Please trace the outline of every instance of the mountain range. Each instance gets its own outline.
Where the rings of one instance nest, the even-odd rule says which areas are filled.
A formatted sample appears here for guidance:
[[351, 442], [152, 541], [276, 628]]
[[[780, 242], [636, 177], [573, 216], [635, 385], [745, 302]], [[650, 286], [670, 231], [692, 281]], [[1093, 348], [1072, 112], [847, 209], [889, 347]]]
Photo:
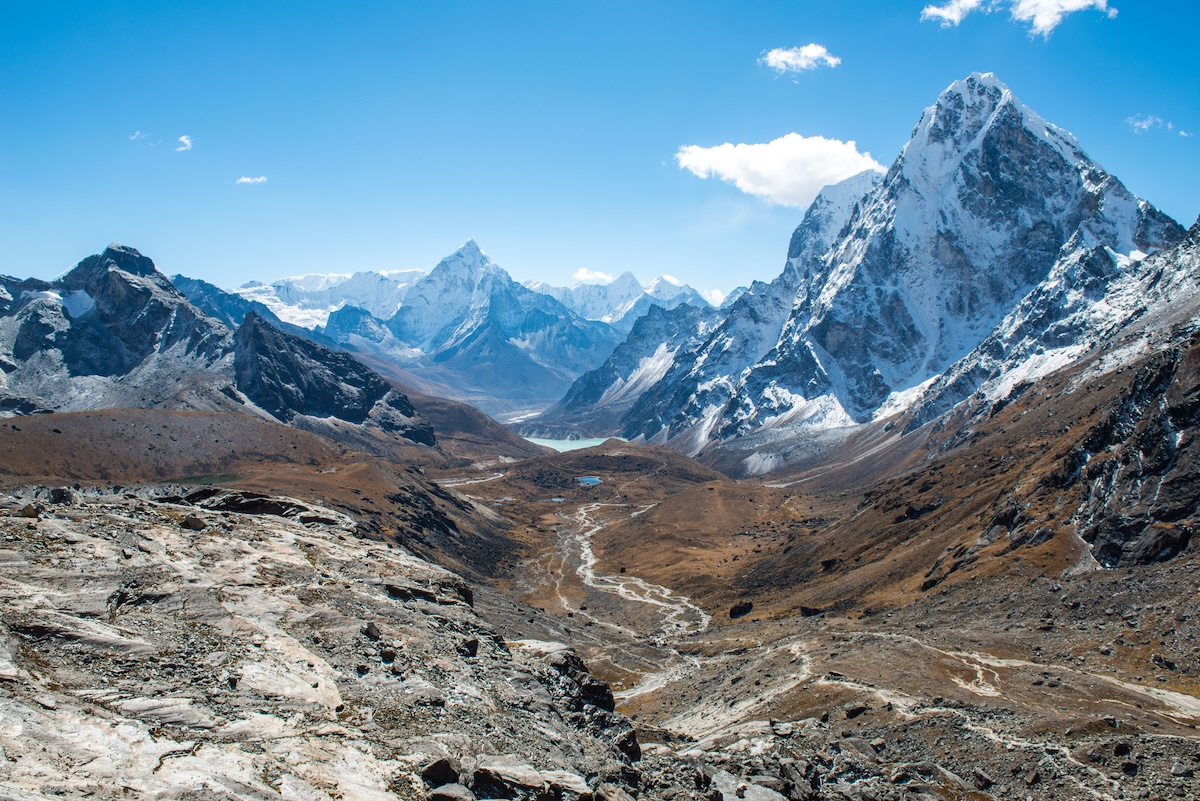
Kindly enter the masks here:
[[600, 365], [652, 305], [670, 309], [685, 303], [706, 308], [711, 304], [692, 288], [663, 276], [644, 288], [630, 272], [604, 284], [581, 284], [565, 289], [534, 280], [519, 285], [471, 240], [429, 271], [365, 272], [302, 275], [265, 284], [254, 280], [231, 292], [186, 276], [173, 276], [174, 283], [200, 308], [235, 327], [250, 310], [279, 329], [358, 355], [386, 375], [436, 395], [464, 400], [492, 414], [512, 419], [541, 411], [558, 401], [578, 376]]
[[657, 278], [644, 288], [632, 273], [626, 272], [608, 283], [592, 284], [581, 283], [571, 287], [555, 287], [541, 281], [527, 281], [524, 285], [531, 289], [556, 298], [565, 306], [586, 319], [601, 321], [612, 325], [623, 334], [628, 334], [637, 320], [647, 313], [653, 305], [669, 310], [686, 303], [701, 309], [711, 305], [701, 294], [689, 286], [665, 276]]
[[304, 275], [267, 284], [255, 281], [229, 292], [202, 281], [176, 275], [173, 280], [194, 303], [234, 326], [251, 310], [278, 328], [357, 355], [384, 374], [431, 394], [463, 400], [499, 417], [519, 417], [552, 406], [581, 374], [600, 365], [632, 327], [634, 321], [655, 305], [671, 309], [684, 302], [708, 308], [708, 302], [694, 290], [661, 277], [644, 288], [629, 272], [607, 284], [558, 288], [538, 282], [517, 283], [471, 240], [426, 273], [419, 271]]
[[147, 257], [133, 249], [114, 244], [100, 254], [86, 258], [64, 276], [52, 282], [0, 278], [0, 407], [11, 413], [91, 410], [116, 407], [209, 411], [236, 411], [270, 418], [327, 434], [339, 428], [363, 445], [376, 434], [432, 445], [435, 437], [403, 393], [353, 358], [273, 327], [251, 310], [235, 331], [190, 303]]

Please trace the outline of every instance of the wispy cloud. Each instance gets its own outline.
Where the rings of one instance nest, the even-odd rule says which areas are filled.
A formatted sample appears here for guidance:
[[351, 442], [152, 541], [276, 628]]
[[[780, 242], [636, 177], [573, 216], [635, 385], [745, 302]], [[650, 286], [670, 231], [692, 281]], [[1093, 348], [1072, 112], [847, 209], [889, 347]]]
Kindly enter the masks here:
[[147, 134], [143, 133], [142, 131], [138, 130], [127, 138], [132, 141], [143, 139], [147, 137]]
[[242, 176], [237, 179], [235, 183], [241, 185], [252, 185], [266, 183], [269, 179], [265, 176], [260, 176], [254, 177]]
[[1141, 134], [1145, 133], [1154, 128], [1163, 126], [1163, 120], [1155, 115], [1146, 115], [1139, 114], [1128, 117], [1125, 121], [1134, 133]]
[[927, 21], [938, 21], [944, 27], [958, 26], [973, 11], [991, 12], [1006, 9], [1013, 20], [1030, 25], [1031, 34], [1048, 37], [1069, 13], [1090, 9], [1104, 13], [1109, 19], [1117, 16], [1117, 9], [1109, 7], [1108, 0], [948, 0], [940, 5], [928, 5], [922, 10], [921, 19]]
[[776, 48], [769, 51], [759, 59], [759, 63], [774, 69], [778, 74], [797, 73], [814, 69], [821, 66], [836, 67], [841, 63], [841, 58], [833, 55], [821, 44], [811, 43], [800, 47], [784, 48]]
[[1189, 137], [1193, 135], [1189, 132], [1178, 127], [1172, 122], [1152, 114], [1136, 114], [1126, 118], [1125, 122], [1134, 134], [1142, 135], [1152, 130], [1163, 128], [1170, 134], [1177, 134], [1182, 137]]
[[178, 139], [179, 145], [174, 149], [178, 152], [185, 151], [190, 151], [193, 147], [193, 142], [190, 136], [185, 134], [180, 136]]
[[594, 271], [587, 268], [579, 268], [573, 274], [574, 279], [578, 282], [588, 284], [605, 284], [610, 283], [615, 280], [614, 276], [598, 271]]
[[701, 178], [715, 177], [733, 184], [742, 191], [773, 204], [801, 208], [807, 207], [822, 188], [868, 169], [883, 170], [882, 166], [868, 153], [859, 152], [853, 140], [845, 142], [820, 136], [806, 137], [796, 133], [791, 133], [764, 144], [724, 144], [713, 147], [690, 145], [680, 148], [676, 155], [678, 165]]
[[701, 292], [702, 296], [714, 306], [720, 306], [728, 295], [728, 293], [718, 289], [710, 289]]

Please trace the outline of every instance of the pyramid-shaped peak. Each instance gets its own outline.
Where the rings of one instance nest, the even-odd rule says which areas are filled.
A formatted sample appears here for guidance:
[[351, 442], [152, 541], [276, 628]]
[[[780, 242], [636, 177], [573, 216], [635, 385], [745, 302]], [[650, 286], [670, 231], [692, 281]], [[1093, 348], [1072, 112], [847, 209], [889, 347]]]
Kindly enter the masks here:
[[486, 259], [487, 255], [473, 238], [469, 238], [455, 253], [455, 255], [460, 255], [467, 258]]
[[465, 243], [440, 262], [446, 264], [452, 263], [462, 265], [478, 266], [491, 263], [490, 259], [474, 239], [468, 239]]
[[939, 184], [957, 168], [966, 154], [979, 148], [994, 130], [1016, 131], [1023, 128], [1026, 138], [1047, 143], [1069, 163], [1090, 161], [1071, 134], [1051, 124], [1019, 101], [1008, 86], [993, 74], [977, 72], [953, 83], [942, 92], [934, 104], [925, 109], [902, 153], [902, 167], [907, 178], [920, 184]]
[[471, 281], [479, 281], [483, 276], [503, 272], [478, 245], [473, 238], [469, 240], [440, 262], [430, 274], [450, 275]]
[[609, 283], [613, 285], [620, 286], [634, 287], [641, 289], [641, 284], [631, 271], [625, 271]]

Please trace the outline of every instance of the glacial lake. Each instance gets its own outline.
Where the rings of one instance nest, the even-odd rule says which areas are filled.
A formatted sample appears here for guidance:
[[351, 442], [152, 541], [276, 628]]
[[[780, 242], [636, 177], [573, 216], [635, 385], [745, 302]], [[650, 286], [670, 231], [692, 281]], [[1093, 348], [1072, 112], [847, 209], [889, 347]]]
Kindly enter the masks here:
[[605, 438], [571, 439], [573, 440], [559, 439], [549, 439], [529, 437], [524, 438], [535, 444], [552, 448], [557, 451], [562, 452], [597, 446], [611, 438]]

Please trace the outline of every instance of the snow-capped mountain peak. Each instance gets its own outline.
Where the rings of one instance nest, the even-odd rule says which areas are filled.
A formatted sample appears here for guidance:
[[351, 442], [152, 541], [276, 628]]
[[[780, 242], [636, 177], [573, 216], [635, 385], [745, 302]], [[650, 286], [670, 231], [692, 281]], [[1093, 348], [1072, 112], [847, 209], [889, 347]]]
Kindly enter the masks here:
[[[445, 289], [452, 292], [473, 291], [490, 278], [507, 277], [507, 273], [494, 263], [473, 239], [469, 239], [465, 244], [439, 262], [427, 276], [435, 283], [443, 285]], [[429, 287], [429, 282], [421, 282], [413, 288], [420, 286]], [[406, 297], [405, 304], [412, 302], [415, 298]], [[460, 300], [456, 294], [452, 300]]]
[[644, 287], [631, 272], [627, 271], [607, 283], [578, 283], [571, 287], [556, 287], [542, 281], [527, 281], [524, 285], [533, 291], [551, 296], [583, 318], [611, 324], [624, 334], [629, 332], [637, 319], [646, 314], [652, 304], [672, 308], [684, 303], [699, 307], [707, 307], [711, 305], [700, 293], [672, 276], [660, 276]]
[[[1029, 109], [992, 73], [976, 73], [950, 85], [921, 116], [909, 141], [884, 176], [868, 172], [821, 192], [794, 233], [784, 273], [771, 284], [755, 284], [727, 309], [726, 319], [692, 347], [679, 349], [659, 385], [645, 392], [622, 417], [613, 433], [671, 443], [690, 453], [727, 438], [761, 432], [799, 431], [853, 425], [909, 407], [931, 383], [988, 341], [996, 353], [1026, 353], [1074, 341], [1054, 321], [1087, 318], [1089, 304], [1103, 307], [1106, 284], [1145, 254], [1178, 241], [1183, 229], [1149, 204], [1138, 199], [1086, 155], [1075, 138]], [[1115, 252], [1114, 268], [1084, 290], [1071, 286], [1096, 248]], [[955, 398], [971, 393], [995, 363], [973, 355], [972, 368], [956, 373]], [[1006, 332], [988, 338], [1025, 298], [1042, 298], [1007, 323]]]
[[991, 73], [977, 73], [952, 83], [922, 115], [902, 153], [899, 162], [906, 178], [927, 188], [942, 183], [958, 169], [966, 155], [981, 144], [987, 131], [996, 125], [1017, 126], [1053, 148], [1069, 163], [1087, 159], [1073, 135], [1051, 124], [1016, 98], [1009, 87]]

